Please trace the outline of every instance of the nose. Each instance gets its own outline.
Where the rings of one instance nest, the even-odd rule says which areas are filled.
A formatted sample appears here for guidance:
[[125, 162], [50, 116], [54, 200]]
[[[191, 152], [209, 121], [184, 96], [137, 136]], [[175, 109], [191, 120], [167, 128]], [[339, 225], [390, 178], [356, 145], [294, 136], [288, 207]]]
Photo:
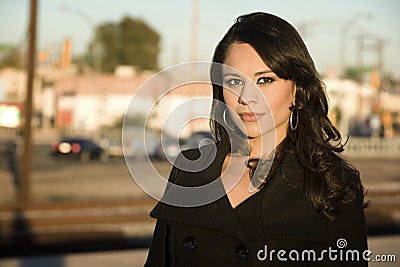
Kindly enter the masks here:
[[254, 104], [258, 103], [259, 99], [259, 95], [258, 88], [254, 88], [254, 86], [249, 86], [243, 88], [240, 95], [239, 94], [238, 102], [239, 104], [248, 105], [252, 103]]

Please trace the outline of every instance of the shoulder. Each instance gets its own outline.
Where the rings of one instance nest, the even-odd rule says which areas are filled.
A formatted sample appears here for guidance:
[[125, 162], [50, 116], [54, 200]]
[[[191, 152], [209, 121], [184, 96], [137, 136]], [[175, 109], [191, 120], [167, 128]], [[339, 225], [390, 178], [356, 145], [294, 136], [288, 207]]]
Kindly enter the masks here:
[[302, 164], [299, 160], [296, 154], [292, 151], [288, 151], [282, 159], [277, 171], [274, 176], [278, 176], [282, 177], [281, 182], [284, 182], [285, 184], [302, 186], [304, 179], [306, 171], [305, 167]]
[[[339, 171], [338, 172], [339, 177], [340, 175], [341, 180], [342, 190], [347, 193], [352, 193], [354, 197], [351, 197], [356, 203], [361, 204], [362, 207], [364, 203], [364, 188], [361, 179], [360, 173], [357, 168], [356, 168], [347, 161], [344, 159], [342, 159], [342, 163], [339, 169], [339, 165], [338, 167]], [[346, 200], [343, 202], [347, 202]]]
[[220, 195], [224, 192], [220, 182], [212, 183], [220, 176], [220, 172], [225, 155], [223, 150], [220, 149], [219, 143], [200, 147], [196, 149], [191, 149], [182, 151], [175, 161], [169, 177], [169, 181], [162, 197], [150, 214], [154, 218], [186, 222], [191, 222], [198, 210], [199, 203], [209, 203], [211, 198], [216, 195]]
[[174, 163], [170, 176], [169, 181], [180, 185], [193, 186], [197, 186], [200, 184], [192, 184], [193, 180], [204, 182], [208, 182], [218, 177], [224, 160], [227, 153], [227, 146], [221, 142], [205, 145], [198, 148], [185, 150], [180, 153]]

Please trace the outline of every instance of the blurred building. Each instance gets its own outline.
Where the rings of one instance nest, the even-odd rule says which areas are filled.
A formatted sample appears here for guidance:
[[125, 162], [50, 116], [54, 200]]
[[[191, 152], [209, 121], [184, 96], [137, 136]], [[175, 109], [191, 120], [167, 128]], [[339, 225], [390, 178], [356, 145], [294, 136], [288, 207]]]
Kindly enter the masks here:
[[[124, 116], [132, 97], [141, 84], [148, 78], [149, 74], [136, 75], [133, 71], [129, 76], [125, 68], [122, 75], [117, 74], [76, 74], [72, 73], [64, 75], [58, 78], [54, 84], [57, 94], [57, 111], [56, 120], [57, 126], [73, 132], [90, 133], [95, 131], [102, 127], [114, 124]], [[147, 100], [143, 99], [144, 103]]]
[[[360, 127], [360, 135], [363, 135], [362, 131], [366, 131], [369, 126], [369, 119], [373, 113], [373, 108], [377, 95], [377, 90], [366, 84], [361, 84], [349, 79], [327, 78], [324, 81], [329, 99], [329, 108], [330, 106], [329, 115], [334, 125], [336, 125], [342, 134], [352, 133], [357, 127]], [[366, 126], [365, 130], [362, 126]]]
[[[0, 106], [2, 119], [0, 117], [0, 127], [17, 128], [22, 124], [24, 118], [22, 117], [26, 93], [27, 79], [27, 73], [23, 70], [12, 68], [4, 68], [0, 70]], [[39, 109], [35, 108], [33, 110], [33, 126], [40, 126], [41, 123], [40, 104], [42, 92], [41, 91], [41, 83], [39, 79], [35, 77], [34, 82], [34, 96], [33, 94], [34, 107], [39, 107]]]
[[[72, 65], [65, 69], [51, 65], [43, 65], [38, 68], [34, 84], [33, 122], [35, 129], [51, 129], [63, 134], [98, 135], [100, 129], [121, 123], [134, 96], [139, 99], [133, 109], [138, 112], [152, 109], [151, 114], [144, 113], [149, 118], [148, 125], [157, 131], [164, 130], [173, 135], [179, 134], [186, 136], [195, 131], [208, 131], [208, 113], [211, 107], [211, 103], [206, 101], [191, 101], [200, 98], [211, 99], [212, 91], [210, 84], [204, 83], [187, 84], [177, 87], [171, 92], [164, 94], [163, 88], [168, 87], [171, 81], [165, 80], [146, 90], [144, 94], [136, 95], [137, 91], [154, 73], [137, 73], [132, 66], [119, 66], [114, 73], [77, 73]], [[383, 126], [385, 136], [392, 136], [400, 134], [400, 90], [387, 89], [379, 91], [368, 84], [361, 84], [352, 80], [347, 80], [335, 78], [324, 78], [329, 99], [329, 115], [334, 124], [338, 127], [342, 134], [349, 134], [364, 136], [371, 136], [371, 129], [373, 125]], [[21, 121], [25, 94], [27, 77], [25, 71], [10, 68], [0, 69], [0, 104], [13, 106], [2, 108], [2, 114], [12, 114], [18, 107]], [[15, 120], [5, 118], [5, 122], [15, 125]], [[66, 55], [65, 67], [70, 63]], [[184, 126], [181, 121], [186, 122]]]
[[193, 83], [191, 84], [184, 84], [178, 87], [173, 88], [173, 90], [162, 97], [154, 108], [154, 114], [150, 123], [151, 127], [159, 131], [164, 130], [167, 135], [178, 136], [185, 138], [189, 137], [192, 132], [209, 131], [209, 117], [211, 109], [212, 89], [211, 84], [207, 83]]
[[[208, 122], [200, 119], [190, 121], [192, 117], [209, 111], [209, 107], [198, 107], [199, 103], [195, 104], [183, 105], [195, 97], [211, 96], [211, 87], [199, 85], [182, 88], [176, 88], [170, 93], [164, 95], [162, 87], [169, 86], [160, 81], [158, 85], [142, 90], [140, 94], [136, 94], [138, 89], [145, 83], [152, 73], [137, 74], [125, 65], [112, 74], [88, 75], [74, 74], [66, 75], [58, 79], [55, 85], [57, 93], [57, 116], [56, 121], [58, 126], [73, 132], [93, 132], [104, 126], [110, 126], [121, 120], [126, 113], [134, 96], [136, 106], [130, 109], [143, 116], [148, 117], [150, 127], [158, 131], [164, 128], [171, 134], [176, 134], [177, 128], [176, 122], [182, 120], [190, 124], [191, 131], [207, 130]], [[181, 109], [176, 110], [179, 106]]]
[[382, 124], [384, 128], [384, 133], [386, 137], [400, 136], [400, 90], [383, 90], [379, 95], [379, 106], [381, 114], [381, 118]]
[[330, 108], [329, 115], [331, 120], [339, 129], [342, 134], [347, 134], [366, 137], [373, 136], [379, 136], [392, 137], [396, 135], [400, 135], [400, 91], [395, 88], [381, 88], [375, 84], [378, 82], [360, 83], [349, 79], [327, 78], [323, 80], [326, 85]]
[[5, 68], [0, 70], [0, 85], [1, 83], [0, 90], [0, 101], [15, 102], [23, 102], [25, 98], [26, 88], [27, 76], [25, 71], [12, 68]]

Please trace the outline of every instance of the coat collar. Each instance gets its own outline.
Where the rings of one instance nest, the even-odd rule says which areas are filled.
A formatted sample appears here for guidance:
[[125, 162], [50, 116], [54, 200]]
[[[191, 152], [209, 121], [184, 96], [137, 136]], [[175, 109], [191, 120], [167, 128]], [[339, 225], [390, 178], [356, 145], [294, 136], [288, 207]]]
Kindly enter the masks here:
[[[217, 152], [215, 159], [210, 166], [203, 171], [194, 173], [189, 173], [181, 170], [174, 178], [174, 183], [181, 185], [189, 185], [193, 186], [194, 181], [202, 180], [206, 184], [213, 182], [214, 184], [208, 194], [204, 196], [205, 200], [208, 204], [195, 207], [180, 207], [167, 204], [162, 201], [176, 195], [172, 188], [167, 188], [163, 198], [155, 207], [150, 214], [153, 218], [161, 219], [205, 227], [225, 232], [234, 236], [240, 239], [245, 239], [242, 235], [240, 226], [233, 212], [222, 183], [220, 179], [221, 171], [224, 160], [229, 151], [229, 145], [225, 142], [219, 142], [216, 144]], [[198, 150], [188, 151], [183, 153], [186, 158], [192, 159], [198, 157]], [[218, 195], [221, 196], [216, 200], [209, 202]]]
[[[212, 198], [218, 193], [221, 197], [220, 198], [207, 204], [195, 207], [179, 207], [170, 205], [160, 201], [151, 212], [150, 215], [154, 218], [177, 222], [191, 225], [195, 225], [209, 228], [224, 232], [244, 241], [245, 237], [227, 196], [223, 185], [220, 179], [222, 165], [230, 147], [225, 143], [219, 142], [216, 147], [218, 151], [214, 161], [208, 168], [201, 172], [197, 173], [191, 173], [180, 171], [176, 178], [175, 182], [181, 185], [189, 185], [193, 186], [193, 180], [197, 181], [201, 180], [207, 183], [216, 180], [215, 187], [214, 185], [205, 198]], [[167, 188], [164, 196], [174, 195], [177, 193]], [[189, 158], [198, 152], [193, 151], [188, 153], [187, 157]]]

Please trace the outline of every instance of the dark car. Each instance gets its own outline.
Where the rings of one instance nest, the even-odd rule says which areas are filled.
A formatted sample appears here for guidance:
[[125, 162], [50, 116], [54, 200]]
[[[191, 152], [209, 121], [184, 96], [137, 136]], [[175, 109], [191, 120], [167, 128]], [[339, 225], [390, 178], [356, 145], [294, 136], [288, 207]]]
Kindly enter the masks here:
[[198, 148], [201, 146], [214, 143], [213, 140], [213, 136], [211, 132], [207, 131], [199, 131], [192, 133], [192, 135], [188, 138], [186, 139], [185, 144], [185, 148], [188, 149]]
[[153, 156], [153, 158], [161, 160], [169, 159], [170, 161], [174, 161], [177, 156], [179, 155], [182, 145], [184, 145], [184, 140], [180, 139], [177, 140], [171, 137], [164, 137], [161, 143], [161, 140], [156, 147], [155, 152]]
[[105, 159], [105, 154], [104, 149], [91, 140], [84, 138], [64, 138], [57, 143], [52, 145], [52, 155], [57, 156], [65, 156], [73, 158], [77, 158], [85, 162], [94, 159]]
[[207, 131], [199, 131], [191, 134], [191, 136], [186, 139], [181, 139], [177, 140], [171, 137], [165, 137], [162, 143], [159, 144], [156, 150], [156, 159], [165, 159], [167, 158], [172, 161], [178, 156], [181, 150], [185, 150], [189, 149], [198, 148], [201, 146], [213, 143], [213, 137], [211, 132]]

